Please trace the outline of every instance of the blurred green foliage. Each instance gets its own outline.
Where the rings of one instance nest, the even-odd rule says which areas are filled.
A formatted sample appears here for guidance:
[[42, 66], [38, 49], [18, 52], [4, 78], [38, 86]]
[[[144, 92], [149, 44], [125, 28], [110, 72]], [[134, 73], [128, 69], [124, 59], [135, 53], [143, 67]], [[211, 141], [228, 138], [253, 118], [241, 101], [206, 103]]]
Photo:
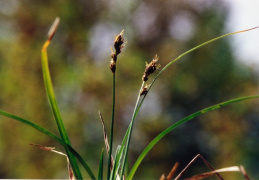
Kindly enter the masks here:
[[[203, 42], [225, 33], [224, 25], [229, 7], [221, 1], [165, 1], [161, 0], [123, 1], [115, 0], [107, 1], [99, 0], [57, 1], [43, 0], [1, 0], [0, 5], [0, 89], [0, 109], [10, 112], [30, 120], [56, 133], [58, 133], [48, 104], [43, 85], [40, 58], [40, 50], [50, 26], [57, 15], [61, 18], [61, 23], [49, 48], [50, 69], [60, 109], [72, 144], [97, 173], [100, 154], [104, 146], [102, 129], [97, 110], [101, 110], [108, 130], [111, 110], [112, 75], [109, 69], [110, 51], [114, 36], [124, 30], [127, 43], [118, 60], [117, 67], [115, 132], [115, 146], [119, 143], [129, 123], [145, 66], [145, 61], [150, 61], [155, 54], [159, 55], [162, 67], [181, 53]], [[235, 60], [230, 43], [230, 39], [226, 38], [204, 47], [192, 53], [177, 63], [162, 75], [148, 95], [135, 124], [130, 152], [130, 164], [132, 164], [150, 140], [171, 124], [197, 110], [237, 96], [256, 95], [258, 85], [256, 72]], [[182, 126], [163, 139], [151, 152], [137, 171], [136, 178], [149, 178], [158, 179], [162, 173], [168, 173], [176, 161], [180, 163], [179, 171], [199, 152], [216, 168], [243, 164], [252, 179], [259, 178], [257, 168], [259, 164], [258, 123], [256, 114], [258, 105], [254, 100], [230, 106], [201, 116], [201, 117]], [[34, 143], [55, 147], [59, 150], [63, 150], [56, 142], [30, 128], [0, 116], [0, 178], [67, 178], [66, 159], [53, 153], [42, 151], [27, 144]], [[186, 172], [186, 176], [204, 172], [209, 170], [202, 162], [198, 162]], [[239, 173], [228, 173], [221, 175], [227, 179], [243, 179]]]

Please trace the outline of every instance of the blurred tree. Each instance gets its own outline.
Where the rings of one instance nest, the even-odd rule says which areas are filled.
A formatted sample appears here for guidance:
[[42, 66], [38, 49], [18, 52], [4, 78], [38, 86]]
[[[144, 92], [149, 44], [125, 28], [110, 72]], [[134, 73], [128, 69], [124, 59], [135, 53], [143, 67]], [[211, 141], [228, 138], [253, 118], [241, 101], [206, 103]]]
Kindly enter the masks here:
[[[56, 127], [46, 98], [41, 74], [40, 51], [49, 27], [57, 15], [61, 18], [61, 23], [49, 49], [50, 68], [59, 105], [72, 143], [96, 172], [103, 141], [102, 130], [97, 111], [101, 110], [108, 130], [111, 107], [111, 87], [112, 77], [109, 69], [110, 51], [114, 36], [124, 29], [128, 42], [118, 60], [116, 94], [117, 103], [116, 108], [115, 142], [118, 144], [128, 125], [140, 84], [146, 61], [150, 61], [157, 52], [160, 57], [160, 64], [163, 66], [181, 53], [205, 41], [225, 33], [224, 25], [228, 10], [223, 2], [201, 0], [196, 2], [188, 1], [123, 1], [83, 0], [75, 1], [23, 0], [1, 0], [0, 5], [0, 43], [0, 88], [0, 109], [13, 113], [30, 120], [56, 133]], [[243, 65], [234, 60], [228, 38], [224, 39], [195, 51], [164, 73], [149, 94], [137, 120], [134, 130], [130, 156], [132, 164], [150, 140], [172, 123], [197, 110], [222, 101], [244, 95], [252, 95], [256, 93], [257, 83], [255, 73]], [[145, 160], [136, 174], [136, 178], [151, 178], [158, 179], [161, 174], [167, 172], [176, 161], [181, 163], [181, 168], [199, 152], [216, 168], [242, 164], [248, 167], [252, 177], [259, 177], [255, 168], [258, 161], [258, 146], [255, 142], [258, 137], [254, 105], [250, 102], [239, 104], [201, 116], [198, 121], [190, 122], [174, 131], [155, 147]], [[63, 149], [47, 137], [19, 123], [0, 117], [0, 178], [67, 178], [66, 160], [62, 157], [27, 146], [30, 142]], [[207, 171], [206, 167], [201, 163], [190, 169], [189, 174]]]

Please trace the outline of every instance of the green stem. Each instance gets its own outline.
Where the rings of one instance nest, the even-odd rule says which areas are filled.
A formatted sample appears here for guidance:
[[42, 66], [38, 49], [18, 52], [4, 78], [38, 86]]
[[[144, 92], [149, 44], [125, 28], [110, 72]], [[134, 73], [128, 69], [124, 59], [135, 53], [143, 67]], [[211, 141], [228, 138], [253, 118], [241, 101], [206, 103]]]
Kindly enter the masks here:
[[144, 86], [145, 82], [143, 81], [139, 92], [138, 95], [138, 96], [134, 109], [133, 115], [131, 121], [131, 122], [127, 131], [124, 138], [124, 140], [126, 136], [127, 140], [125, 148], [125, 152], [122, 163], [122, 169], [120, 175], [121, 179], [123, 176], [123, 174], [124, 172], [127, 159], [129, 147], [132, 133], [134, 123], [138, 110], [138, 106], [140, 99], [140, 95], [141, 97], [140, 93], [142, 90]]
[[112, 94], [112, 108], [111, 123], [110, 138], [109, 147], [110, 147], [108, 159], [108, 164], [107, 175], [107, 179], [111, 178], [110, 177], [111, 163], [111, 162], [113, 142], [113, 135], [114, 123], [115, 107], [115, 71], [113, 74], [113, 79]]

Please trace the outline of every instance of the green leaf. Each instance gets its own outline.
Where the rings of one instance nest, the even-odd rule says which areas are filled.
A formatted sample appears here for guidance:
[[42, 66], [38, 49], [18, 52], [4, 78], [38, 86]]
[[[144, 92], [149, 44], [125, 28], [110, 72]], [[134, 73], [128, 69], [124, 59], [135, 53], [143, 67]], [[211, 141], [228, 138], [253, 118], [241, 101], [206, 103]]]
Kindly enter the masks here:
[[143, 81], [139, 92], [138, 95], [138, 96], [135, 106], [131, 121], [126, 133], [125, 134], [122, 144], [122, 147], [124, 147], [124, 143], [126, 142], [124, 153], [123, 153], [124, 155], [122, 163], [122, 168], [120, 174], [120, 178], [122, 179], [124, 172], [126, 164], [128, 154], [130, 143], [132, 132], [134, 124], [134, 122], [136, 118], [138, 111], [140, 107], [138, 106], [140, 101], [140, 95], [141, 97], [140, 93], [142, 90], [144, 86], [145, 82]]
[[109, 179], [110, 175], [111, 163], [112, 153], [113, 149], [112, 151], [113, 145], [113, 134], [114, 124], [114, 120], [115, 104], [115, 71], [113, 74], [113, 79], [112, 94], [112, 108], [111, 123], [110, 137], [109, 148], [110, 148], [108, 156], [107, 174], [107, 179]]
[[137, 169], [144, 158], [153, 147], [166, 135], [174, 129], [184, 123], [191, 120], [200, 115], [203, 114], [207, 113], [207, 112], [215, 110], [227, 105], [250, 99], [252, 99], [259, 98], [259, 95], [255, 95], [257, 96], [250, 96], [233, 99], [217, 104], [201, 110], [194, 113], [186, 117], [175, 123], [162, 132], [155, 138], [154, 138], [144, 150], [139, 157], [133, 166], [127, 178], [129, 180], [131, 180], [133, 177]]
[[[51, 78], [48, 63], [47, 48], [49, 45], [54, 35], [57, 28], [59, 22], [59, 18], [56, 18], [48, 34], [48, 38], [46, 42], [44, 44], [42, 48], [41, 55], [42, 70], [45, 87], [46, 91], [51, 107], [52, 111], [54, 115], [59, 132], [61, 137], [63, 141], [69, 145], [70, 145], [70, 142], [63, 123], [61, 116], [56, 99], [54, 92]], [[69, 161], [73, 170], [74, 174], [77, 179], [83, 179], [79, 168], [75, 157], [66, 146], [64, 146], [69, 159]]]
[[118, 145], [115, 155], [114, 165], [109, 179], [111, 180], [115, 180], [117, 175], [120, 175], [118, 174], [120, 167], [120, 163], [122, 156], [120, 149], [123, 149], [123, 147], [119, 146]]
[[102, 180], [103, 178], [103, 159], [104, 149], [102, 149], [102, 151], [99, 165], [98, 178], [98, 180]]
[[50, 137], [65, 147], [67, 147], [76, 157], [83, 166], [88, 173], [89, 175], [92, 179], [96, 179], [93, 173], [88, 165], [79, 154], [78, 154], [76, 150], [74, 150], [71, 146], [66, 143], [61, 139], [54, 134], [43, 128], [29, 121], [17, 116], [13, 115], [13, 114], [2, 111], [0, 111], [0, 115], [7, 117], [20, 122], [33, 128], [37, 130]]
[[[129, 134], [128, 142], [130, 139], [131, 133], [133, 124], [136, 117], [147, 95], [156, 80], [160, 75], [163, 72], [170, 66], [186, 55], [197, 49], [215, 41], [231, 35], [245, 32], [258, 28], [259, 28], [259, 26], [256, 27], [240, 31], [238, 31], [226, 34], [215, 38], [205, 42], [183, 53], [173, 60], [168, 63], [155, 77], [149, 86], [148, 91], [141, 100], [139, 104], [139, 101], [138, 103], [139, 97], [138, 98], [134, 111], [132, 119], [128, 129], [126, 133], [126, 135]], [[122, 174], [124, 170], [126, 157], [125, 158], [123, 163]], [[128, 151], [128, 147], [126, 147], [126, 154]], [[129, 142], [126, 143], [129, 144]], [[125, 140], [125, 137], [124, 138]]]

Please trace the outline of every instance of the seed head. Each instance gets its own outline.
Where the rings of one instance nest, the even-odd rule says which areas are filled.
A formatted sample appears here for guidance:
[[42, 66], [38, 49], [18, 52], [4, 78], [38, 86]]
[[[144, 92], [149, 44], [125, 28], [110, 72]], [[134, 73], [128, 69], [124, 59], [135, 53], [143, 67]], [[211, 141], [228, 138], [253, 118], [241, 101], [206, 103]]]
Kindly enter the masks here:
[[146, 95], [148, 93], [148, 89], [150, 85], [145, 85], [145, 87], [143, 87], [142, 91], [140, 93], [141, 97], [143, 95]]
[[116, 55], [120, 54], [121, 50], [124, 46], [125, 41], [123, 37], [124, 30], [122, 30], [120, 34], [115, 37], [114, 43], [114, 47], [116, 51]]
[[116, 63], [118, 54], [122, 53], [121, 52], [121, 49], [124, 47], [125, 41], [122, 35], [123, 35], [124, 30], [123, 29], [119, 35], [115, 36], [114, 43], [115, 53], [111, 47], [111, 58], [112, 58], [110, 62], [110, 68], [113, 73], [115, 73], [116, 69]]
[[116, 68], [116, 62], [112, 59], [111, 58], [110, 64], [110, 68], [113, 74], [114, 72], [115, 74]]
[[60, 21], [60, 18], [58, 17], [57, 16], [51, 27], [48, 33], [48, 39], [51, 41], [56, 31]]
[[160, 67], [160, 65], [157, 65], [157, 60], [158, 62], [159, 58], [156, 54], [155, 56], [151, 62], [148, 64], [146, 61], [146, 66], [144, 74], [142, 78], [143, 81], [147, 81], [148, 80], [148, 76], [154, 72], [156, 72], [154, 71]]

